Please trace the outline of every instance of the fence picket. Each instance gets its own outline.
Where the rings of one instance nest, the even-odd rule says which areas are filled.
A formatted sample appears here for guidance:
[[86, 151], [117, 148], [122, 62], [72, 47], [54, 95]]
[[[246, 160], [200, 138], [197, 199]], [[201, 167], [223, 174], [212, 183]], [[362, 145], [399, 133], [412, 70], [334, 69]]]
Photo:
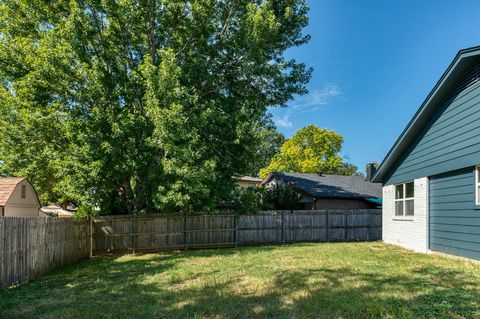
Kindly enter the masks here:
[[0, 286], [6, 287], [37, 278], [50, 271], [62, 266], [96, 254], [147, 251], [224, 247], [234, 247], [242, 245], [315, 241], [319, 242], [332, 241], [364, 241], [381, 239], [382, 210], [309, 210], [307, 211], [270, 211], [247, 215], [225, 214], [218, 215], [196, 214], [175, 215], [155, 214], [140, 217], [128, 216], [108, 216], [66, 219], [23, 217], [0, 217], [0, 275]]
[[88, 219], [67, 219], [69, 220], [35, 217], [0, 217], [0, 264], [0, 287], [7, 287], [32, 280], [58, 267], [75, 262], [80, 259], [89, 257], [88, 232]]
[[[220, 215], [191, 214], [173, 215], [152, 214], [140, 218], [126, 215], [118, 216], [94, 217], [93, 222], [93, 254], [129, 252], [121, 244], [124, 238], [136, 238], [135, 250], [140, 251], [191, 249], [209, 247], [219, 247], [258, 244], [317, 241], [315, 242], [334, 241], [356, 241], [379, 240], [381, 235], [381, 210], [307, 210], [303, 211], [270, 211], [247, 215], [224, 214]], [[136, 232], [126, 231], [125, 225], [137, 222]], [[110, 242], [112, 246], [108, 248], [101, 245], [105, 242]], [[107, 232], [104, 225], [109, 225]]]

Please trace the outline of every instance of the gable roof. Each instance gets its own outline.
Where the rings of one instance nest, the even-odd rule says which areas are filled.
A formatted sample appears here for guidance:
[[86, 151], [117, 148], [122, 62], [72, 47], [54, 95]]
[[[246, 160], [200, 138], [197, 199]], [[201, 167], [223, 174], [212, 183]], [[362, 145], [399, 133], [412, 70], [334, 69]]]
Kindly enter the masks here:
[[273, 179], [279, 179], [285, 182], [293, 185], [309, 195], [318, 198], [322, 197], [327, 198], [336, 198], [361, 199], [374, 197], [379, 199], [382, 195], [381, 183], [373, 183], [366, 181], [364, 177], [360, 176], [327, 175], [298, 173], [271, 173], [264, 181], [262, 184], [266, 184]]
[[470, 66], [480, 58], [480, 46], [460, 50], [457, 54], [454, 59], [443, 74], [432, 90], [428, 95], [406, 127], [387, 154], [382, 162], [379, 166], [372, 180], [375, 182], [383, 182], [393, 165], [397, 162], [399, 158], [424, 127], [428, 120], [434, 115], [437, 108], [454, 87], [456, 83], [468, 68]]
[[15, 189], [16, 186], [26, 178], [8, 177], [0, 177], [0, 206], [4, 206], [8, 200]]

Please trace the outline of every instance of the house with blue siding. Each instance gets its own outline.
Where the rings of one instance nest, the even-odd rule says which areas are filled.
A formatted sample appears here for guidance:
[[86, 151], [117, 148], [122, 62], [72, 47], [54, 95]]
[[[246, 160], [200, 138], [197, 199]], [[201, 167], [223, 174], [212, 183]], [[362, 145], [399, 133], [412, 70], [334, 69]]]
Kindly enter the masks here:
[[480, 46], [459, 51], [459, 52], [390, 150], [374, 175], [373, 181], [383, 183], [383, 241], [421, 252], [438, 252], [480, 260]]

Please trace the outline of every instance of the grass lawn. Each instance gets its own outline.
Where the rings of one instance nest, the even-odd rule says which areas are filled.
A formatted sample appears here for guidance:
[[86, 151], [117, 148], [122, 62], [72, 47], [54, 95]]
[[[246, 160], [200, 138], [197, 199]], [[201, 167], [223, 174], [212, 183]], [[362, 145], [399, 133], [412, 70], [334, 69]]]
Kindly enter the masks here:
[[0, 318], [250, 318], [254, 317], [283, 318], [480, 318], [480, 264], [476, 263], [408, 252], [402, 249], [380, 243], [322, 243], [194, 251], [183, 253], [134, 255], [97, 258], [66, 267], [39, 280], [16, 287], [0, 291]]

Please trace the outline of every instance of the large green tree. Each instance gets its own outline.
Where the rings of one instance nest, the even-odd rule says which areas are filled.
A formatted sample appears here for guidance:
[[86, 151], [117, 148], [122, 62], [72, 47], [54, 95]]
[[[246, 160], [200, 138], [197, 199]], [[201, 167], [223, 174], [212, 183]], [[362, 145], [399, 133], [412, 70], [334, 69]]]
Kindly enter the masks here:
[[319, 128], [313, 125], [309, 125], [299, 130], [289, 139], [283, 144], [279, 152], [273, 158], [268, 166], [261, 169], [260, 174], [262, 178], [273, 172], [320, 173], [346, 175], [353, 175], [357, 174], [357, 167], [349, 163], [346, 163], [339, 154], [343, 143], [343, 137], [331, 130]]
[[308, 24], [305, 0], [73, 0], [2, 0], [0, 4], [0, 168], [2, 174], [28, 176], [46, 201], [64, 202], [73, 200], [80, 204], [99, 208], [105, 213], [161, 210], [165, 211], [207, 209], [213, 207], [229, 194], [234, 186], [231, 176], [236, 173], [248, 173], [260, 141], [258, 132], [264, 127], [267, 107], [283, 105], [296, 94], [303, 94], [311, 72], [304, 64], [282, 57], [286, 49], [309, 41], [301, 30]]

